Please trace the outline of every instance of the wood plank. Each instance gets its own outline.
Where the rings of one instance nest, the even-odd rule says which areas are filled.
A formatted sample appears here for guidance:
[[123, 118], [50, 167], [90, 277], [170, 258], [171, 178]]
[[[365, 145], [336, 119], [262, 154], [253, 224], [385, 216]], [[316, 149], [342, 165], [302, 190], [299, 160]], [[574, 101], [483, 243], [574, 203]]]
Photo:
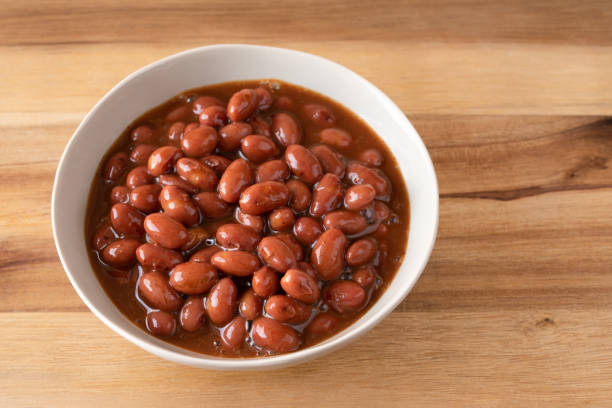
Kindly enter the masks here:
[[117, 0], [108, 0], [92, 3], [87, 2], [35, 0], [25, 6], [17, 2], [5, 2], [0, 25], [0, 44], [18, 46], [42, 44], [118, 43], [125, 42], [152, 43], [184, 41], [194, 38], [224, 42], [278, 41], [289, 38], [312, 41], [369, 39], [383, 42], [402, 41], [407, 42], [434, 41], [480, 43], [483, 38], [496, 42], [607, 45], [612, 44], [609, 28], [612, 21], [612, 12], [607, 2], [603, 0], [568, 2], [561, 0], [535, 3], [527, 0], [508, 2], [491, 2], [483, 0], [457, 2], [447, 0], [425, 1], [421, 0], [407, 1], [380, 0], [373, 3], [357, 3], [347, 0], [329, 2], [324, 0], [292, 1], [270, 4], [264, 1], [246, 2], [175, 0], [161, 3], [151, 0], [130, 3]]
[[352, 344], [328, 356], [296, 367], [259, 373], [241, 372], [217, 372], [180, 366], [152, 356], [113, 333], [89, 313], [0, 313], [0, 338], [12, 347], [0, 347], [0, 387], [7, 392], [0, 393], [0, 404], [13, 407], [50, 406], [107, 406], [112, 404], [148, 406], [205, 404], [209, 407], [265, 406], [274, 407], [324, 405], [338, 407], [362, 406], [365, 400], [376, 406], [404, 407], [408, 405], [473, 407], [476, 401], [478, 406], [560, 406], [594, 405], [608, 399], [610, 390], [608, 379], [612, 374], [612, 345], [607, 341], [612, 315], [606, 311], [583, 311], [556, 309], [544, 307], [526, 311], [501, 312], [491, 311], [395, 312], [374, 330]]
[[[612, 115], [612, 94], [603, 90], [612, 89], [612, 46], [587, 46], [524, 44], [483, 42], [476, 45], [440, 42], [428, 43], [356, 41], [299, 42], [288, 39], [272, 44], [316, 54], [340, 63], [369, 79], [392, 99], [409, 116], [420, 114]], [[190, 41], [154, 44], [104, 44], [93, 46], [85, 44], [2, 48], [0, 74], [4, 79], [0, 84], [3, 97], [0, 101], [0, 125], [17, 120], [40, 121], [38, 115], [60, 114], [60, 118], [76, 114], [84, 115], [109, 89], [130, 73], [156, 60], [183, 50], [216, 42], [195, 37]], [[269, 40], [258, 43], [270, 45]]]

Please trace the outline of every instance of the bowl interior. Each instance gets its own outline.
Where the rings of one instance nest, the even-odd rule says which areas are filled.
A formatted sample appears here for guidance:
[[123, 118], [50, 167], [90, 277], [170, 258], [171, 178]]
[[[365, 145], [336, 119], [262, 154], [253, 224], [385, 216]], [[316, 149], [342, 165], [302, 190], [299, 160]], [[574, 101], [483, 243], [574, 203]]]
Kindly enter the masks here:
[[[262, 369], [293, 364], [330, 351], [365, 332], [393, 310], [415, 284], [427, 261], [435, 240], [438, 216], [438, 190], [433, 165], [419, 136], [403, 114], [382, 92], [353, 72], [328, 60], [308, 54], [276, 48], [240, 45], [223, 45], [194, 49], [163, 59], [128, 76], [108, 93], [89, 113], [77, 129], [69, 143], [59, 164], [53, 192], [52, 215], [55, 241], [64, 267], [71, 282], [83, 300], [94, 313], [111, 328], [139, 346], [164, 358], [190, 365], [221, 369]], [[383, 139], [395, 155], [404, 176], [410, 199], [410, 228], [407, 252], [399, 271], [388, 289], [363, 317], [346, 330], [315, 346], [289, 354], [259, 359], [232, 359], [203, 355], [173, 346], [145, 333], [126, 319], [105, 294], [90, 266], [84, 235], [84, 220], [90, 185], [100, 160], [108, 148], [128, 125], [138, 116], [184, 90], [219, 82], [262, 78], [275, 78], [306, 87], [328, 96], [343, 104], [365, 120]]]

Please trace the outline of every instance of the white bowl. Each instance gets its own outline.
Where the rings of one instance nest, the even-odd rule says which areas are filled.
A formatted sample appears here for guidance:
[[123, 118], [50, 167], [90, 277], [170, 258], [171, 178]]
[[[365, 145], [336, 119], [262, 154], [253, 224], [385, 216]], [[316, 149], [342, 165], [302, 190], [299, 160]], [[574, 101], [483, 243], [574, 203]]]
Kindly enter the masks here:
[[[151, 353], [172, 361], [198, 367], [239, 370], [276, 368], [306, 361], [334, 350], [365, 333], [390, 313], [411, 290], [426, 265], [435, 241], [438, 221], [438, 192], [435, 172], [426, 148], [410, 122], [392, 101], [368, 81], [346, 68], [321, 57], [285, 49], [246, 45], [215, 45], [189, 50], [160, 60], [129, 75], [105, 95], [86, 116], [73, 135], [62, 156], [57, 170], [52, 199], [52, 218], [54, 238], [61, 261], [70, 281], [81, 298], [96, 316], [117, 333]], [[275, 78], [306, 87], [324, 94], [341, 103], [365, 120], [384, 140], [396, 156], [406, 183], [410, 199], [410, 228], [407, 252], [398, 272], [386, 291], [368, 311], [350, 327], [321, 343], [292, 353], [269, 357], [236, 359], [203, 355], [171, 345], [148, 334], [129, 321], [112, 303], [100, 285], [89, 262], [84, 234], [84, 222], [89, 189], [97, 167], [105, 152], [128, 125], [143, 113], [184, 90], [220, 82], [260, 78]]]

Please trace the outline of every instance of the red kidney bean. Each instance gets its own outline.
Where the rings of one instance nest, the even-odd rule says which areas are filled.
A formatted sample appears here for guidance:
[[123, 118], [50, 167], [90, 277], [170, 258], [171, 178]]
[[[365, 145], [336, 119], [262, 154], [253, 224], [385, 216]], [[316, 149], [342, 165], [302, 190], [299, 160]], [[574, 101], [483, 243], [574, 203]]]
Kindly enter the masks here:
[[391, 211], [388, 206], [383, 203], [379, 201], [375, 201], [374, 204], [374, 212], [376, 220], [381, 223], [387, 221], [391, 215]]
[[310, 217], [300, 217], [295, 223], [293, 230], [294, 234], [300, 243], [307, 246], [311, 246], [318, 238], [323, 232], [323, 228], [320, 224], [319, 221], [314, 218]]
[[163, 186], [174, 186], [178, 187], [186, 192], [190, 194], [194, 194], [197, 192], [197, 188], [189, 183], [183, 179], [175, 175], [163, 174], [158, 177], [158, 182]]
[[192, 226], [198, 223], [199, 219], [198, 209], [187, 193], [177, 186], [165, 186], [159, 195], [159, 200], [164, 213], [187, 226]]
[[155, 177], [159, 176], [162, 174], [167, 173], [173, 170], [175, 164], [179, 158], [183, 156], [183, 154], [176, 146], [164, 146], [155, 150], [150, 156], [148, 162], [148, 170], [151, 175]]
[[315, 184], [323, 175], [322, 167], [318, 159], [307, 149], [301, 145], [294, 144], [286, 148], [285, 155], [285, 160], [292, 173], [305, 182], [309, 184]]
[[245, 189], [240, 198], [239, 202], [241, 210], [247, 214], [258, 215], [271, 211], [286, 204], [288, 200], [289, 192], [287, 188], [283, 183], [272, 181], [257, 183]]
[[150, 306], [168, 312], [176, 311], [182, 306], [182, 299], [178, 293], [170, 286], [168, 278], [163, 274], [159, 272], [147, 272], [142, 275], [139, 280], [138, 285], [140, 292]]
[[253, 322], [251, 333], [251, 337], [254, 343], [259, 347], [273, 352], [284, 353], [296, 350], [300, 344], [299, 334], [292, 328], [277, 321], [266, 317], [260, 317]]
[[377, 250], [377, 246], [374, 240], [370, 238], [363, 238], [352, 243], [349, 247], [347, 251], [345, 256], [347, 265], [354, 267], [355, 266], [360, 266], [364, 265], [369, 262], [373, 259], [375, 255]]
[[184, 121], [189, 120], [192, 116], [192, 111], [190, 106], [186, 105], [182, 105], [175, 108], [169, 112], [166, 116], [165, 120], [168, 122]]
[[204, 192], [197, 194], [194, 198], [194, 200], [198, 206], [202, 213], [205, 218], [212, 219], [217, 219], [222, 218], [228, 216], [231, 212], [231, 208], [226, 202], [221, 199], [217, 193], [211, 192]]
[[259, 258], [249, 252], [238, 250], [231, 251], [224, 251], [215, 253], [211, 258], [211, 264], [227, 274], [242, 277], [252, 275], [260, 266]]
[[283, 273], [288, 269], [295, 266], [297, 261], [294, 253], [289, 246], [288, 246], [281, 240], [276, 237], [269, 236], [262, 239], [259, 244], [257, 249], [259, 257], [268, 265], [279, 272]]
[[298, 269], [306, 273], [314, 279], [318, 281], [318, 277], [314, 268], [312, 265], [306, 262], [298, 262], [296, 269]]
[[175, 266], [171, 272], [170, 279], [170, 283], [175, 290], [190, 295], [198, 295], [207, 292], [218, 280], [218, 274], [216, 269], [211, 265], [207, 263], [191, 262], [186, 262]]
[[229, 203], [233, 203], [239, 200], [241, 194], [253, 182], [252, 177], [252, 172], [247, 162], [242, 159], [236, 159], [227, 168], [223, 174], [219, 182], [219, 196], [225, 201]]
[[231, 96], [227, 106], [227, 116], [234, 122], [241, 121], [247, 118], [254, 113], [257, 108], [259, 100], [256, 92], [252, 89], [242, 89]]
[[318, 104], [307, 104], [303, 106], [303, 110], [307, 117], [310, 119], [316, 124], [320, 126], [327, 127], [335, 125], [336, 121], [335, 115], [331, 112], [329, 108]]
[[114, 181], [118, 179], [123, 173], [126, 169], [128, 164], [128, 155], [124, 152], [119, 152], [111, 156], [105, 165], [104, 172], [103, 176], [105, 180], [110, 181]]
[[182, 251], [189, 251], [193, 249], [203, 243], [206, 239], [210, 237], [210, 234], [204, 228], [196, 226], [197, 227], [192, 227], [187, 230], [188, 235], [188, 239], [186, 243], [179, 249]]
[[283, 208], [278, 208], [272, 211], [269, 216], [269, 224], [272, 229], [278, 231], [283, 231], [291, 228], [295, 221], [295, 217], [293, 213], [290, 209], [286, 207], [281, 207]]
[[206, 317], [206, 313], [204, 304], [204, 300], [202, 296], [190, 296], [184, 304], [180, 311], [179, 320], [183, 329], [189, 332], [194, 332], [200, 329], [204, 324]]
[[276, 139], [281, 146], [286, 148], [291, 145], [300, 143], [301, 139], [301, 130], [297, 122], [294, 117], [286, 113], [277, 113], [272, 118], [272, 131]]
[[371, 166], [375, 166], [376, 167], [381, 166], [384, 161], [383, 155], [379, 150], [375, 148], [371, 148], [364, 151], [359, 155], [359, 160]]
[[140, 236], [144, 231], [143, 227], [144, 217], [138, 210], [127, 204], [119, 203], [112, 206], [110, 213], [111, 222], [114, 230], [120, 234], [131, 236]]
[[202, 157], [210, 154], [215, 150], [218, 139], [217, 132], [215, 128], [208, 126], [202, 125], [184, 134], [184, 135], [181, 141], [181, 148], [186, 155], [194, 157]]
[[236, 350], [240, 348], [242, 344], [244, 344], [247, 335], [246, 322], [244, 318], [240, 316], [236, 316], [231, 320], [229, 324], [225, 326], [221, 332], [221, 338], [223, 347], [232, 350]]
[[111, 243], [105, 247], [102, 253], [102, 259], [108, 264], [117, 268], [126, 268], [132, 266], [136, 261], [136, 254], [135, 256], [136, 249], [140, 244], [139, 240], [131, 239], [120, 239]]
[[152, 311], [147, 314], [146, 321], [146, 326], [149, 331], [153, 334], [159, 336], [170, 336], [174, 334], [176, 327], [176, 322], [175, 318], [172, 314], [162, 311]]
[[347, 169], [346, 177], [352, 184], [356, 185], [369, 184], [376, 190], [376, 198], [381, 199], [387, 199], [390, 193], [390, 184], [380, 170], [376, 169], [370, 168], [358, 162], [355, 161], [348, 164]]
[[314, 303], [319, 297], [320, 292], [316, 280], [314, 279], [307, 273], [298, 269], [288, 269], [280, 282], [281, 286], [288, 295], [307, 304]]
[[166, 271], [183, 262], [182, 256], [177, 252], [155, 245], [148, 243], [146, 243], [139, 246], [136, 250], [136, 257], [138, 261], [142, 266], [149, 267], [156, 270], [162, 271]]
[[370, 287], [374, 284], [376, 277], [376, 273], [375, 268], [369, 265], [364, 267], [363, 267], [352, 273], [352, 280], [357, 283], [365, 289]]
[[378, 267], [384, 264], [387, 258], [389, 250], [387, 244], [383, 242], [379, 244], [379, 246], [377, 256], [375, 263]]
[[244, 291], [240, 298], [239, 303], [239, 312], [245, 319], [249, 320], [253, 320], [261, 315], [262, 307], [263, 303], [261, 298], [255, 294], [255, 292], [251, 289]]
[[126, 184], [131, 190], [139, 186], [150, 184], [154, 181], [154, 177], [150, 175], [146, 166], [139, 166], [132, 169], [128, 174], [126, 178]]
[[182, 158], [177, 161], [176, 166], [177, 173], [183, 178], [193, 185], [204, 191], [216, 191], [219, 179], [216, 173], [210, 168], [204, 164], [192, 158]]
[[320, 217], [339, 207], [342, 200], [342, 183], [338, 176], [327, 172], [323, 177], [316, 185], [314, 189], [310, 208], [310, 212], [313, 216]]
[[343, 210], [328, 212], [322, 221], [326, 229], [335, 228], [340, 230], [347, 235], [354, 235], [363, 231], [367, 225], [366, 220], [359, 213]]
[[322, 142], [340, 149], [345, 149], [351, 146], [352, 142], [352, 138], [350, 134], [343, 129], [335, 128], [330, 128], [322, 130], [319, 134], [319, 137]]
[[193, 130], [201, 126], [206, 126], [208, 125], [203, 125], [199, 123], [195, 122], [193, 122], [186, 125], [183, 131], [183, 135], [188, 133]]
[[146, 164], [150, 156], [157, 148], [156, 146], [148, 144], [140, 144], [135, 146], [130, 155], [130, 160], [135, 163], [140, 164]]
[[271, 137], [272, 133], [270, 124], [264, 119], [258, 116], [254, 116], [249, 119], [249, 123], [253, 129], [253, 133], [261, 135], [268, 137]]
[[386, 225], [382, 224], [380, 224], [377, 228], [374, 233], [374, 236], [379, 239], [383, 239], [387, 234], [388, 232], [388, 228]]
[[222, 101], [215, 97], [209, 96], [201, 96], [194, 100], [192, 105], [192, 109], [193, 113], [197, 115], [201, 114], [204, 109], [210, 106], [216, 106], [223, 107], [226, 105]]
[[191, 256], [190, 261], [193, 262], [205, 262], [210, 263], [211, 259], [212, 256], [216, 253], [223, 250], [220, 248], [215, 246], [211, 246], [199, 250]]
[[297, 261], [303, 260], [303, 251], [302, 247], [298, 242], [293, 236], [292, 234], [286, 233], [280, 233], [273, 236], [283, 241], [291, 250], [294, 254]]
[[218, 127], [226, 125], [228, 121], [227, 112], [225, 108], [220, 106], [212, 105], [204, 108], [199, 116], [199, 120], [200, 124], [214, 127]]
[[142, 125], [133, 129], [130, 134], [130, 140], [133, 144], [144, 143], [148, 143], [154, 140], [154, 131], [148, 126]]
[[313, 247], [310, 260], [316, 270], [319, 277], [323, 280], [328, 280], [337, 279], [340, 275], [344, 266], [344, 254], [347, 242], [345, 235], [339, 229], [331, 228], [326, 231], [318, 238]]
[[262, 233], [264, 228], [264, 222], [263, 217], [254, 215], [247, 214], [241, 211], [239, 207], [237, 207], [235, 213], [235, 218], [239, 223], [252, 229], [259, 233]]
[[222, 326], [226, 324], [231, 320], [237, 305], [237, 300], [238, 290], [232, 279], [226, 277], [218, 281], [209, 292], [206, 301], [206, 310], [209, 318], [212, 323], [218, 326]]
[[110, 198], [112, 203], [128, 203], [129, 201], [129, 195], [130, 191], [127, 187], [123, 186], [116, 186], [111, 190], [111, 194]]
[[238, 249], [246, 251], [251, 251], [255, 250], [261, 238], [257, 232], [251, 228], [238, 224], [229, 223], [218, 228], [216, 234], [216, 241], [218, 245], [228, 249]]
[[177, 142], [181, 140], [184, 134], [186, 123], [181, 121], [178, 121], [171, 125], [168, 130], [167, 135], [168, 140]]
[[298, 180], [292, 179], [287, 182], [286, 185], [288, 189], [290, 194], [289, 201], [289, 206], [297, 212], [302, 212], [308, 209], [310, 205], [311, 201], [311, 192], [304, 182]]
[[162, 188], [157, 184], [148, 184], [146, 185], [142, 185], [135, 188], [130, 192], [129, 200], [131, 205], [143, 212], [148, 213], [156, 211], [160, 208], [159, 197]]
[[356, 185], [351, 187], [346, 191], [344, 199], [344, 206], [350, 210], [359, 211], [369, 206], [374, 200], [376, 195], [376, 191], [371, 185], [367, 184], [360, 185]]
[[245, 137], [253, 133], [253, 129], [251, 125], [247, 123], [241, 122], [236, 122], [223, 127], [219, 132], [219, 147], [221, 151], [230, 152], [235, 150], [239, 148], [241, 140]]
[[261, 183], [267, 181], [276, 181], [283, 182], [289, 178], [290, 174], [289, 169], [284, 161], [280, 160], [271, 160], [262, 164], [257, 168], [256, 177], [256, 182]]
[[266, 314], [278, 321], [294, 324], [299, 324], [304, 322], [309, 318], [312, 311], [311, 307], [295, 300], [285, 295], [274, 295], [267, 299], [264, 308]]
[[273, 141], [269, 138], [261, 135], [254, 134], [244, 137], [241, 141], [241, 149], [245, 157], [247, 157], [251, 162], [260, 163], [266, 161], [279, 154], [279, 150]]
[[265, 266], [254, 272], [252, 279], [251, 285], [254, 291], [259, 297], [266, 298], [272, 295], [278, 291], [279, 287], [279, 280], [278, 275], [273, 269], [268, 266]]
[[100, 251], [106, 246], [112, 242], [116, 239], [116, 237], [110, 224], [106, 223], [99, 227], [96, 231], [93, 237], [92, 242], [93, 247], [96, 251]]
[[335, 152], [327, 146], [323, 145], [316, 145], [309, 148], [313, 155], [318, 159], [321, 164], [324, 173], [331, 173], [336, 175], [341, 178], [344, 176], [345, 170], [345, 166], [342, 159], [340, 155]]
[[289, 110], [293, 109], [294, 104], [291, 98], [290, 98], [286, 96], [281, 96], [276, 99], [276, 100], [273, 105], [276, 109], [283, 110]]
[[366, 294], [363, 288], [355, 282], [346, 280], [339, 280], [326, 287], [323, 292], [322, 296], [326, 304], [333, 310], [340, 314], [356, 312], [363, 308], [365, 306]]
[[147, 216], [144, 221], [144, 228], [147, 233], [155, 242], [164, 247], [170, 249], [179, 248], [187, 242], [188, 238], [188, 234], [186, 228], [179, 222], [167, 215], [160, 213], [154, 213]]
[[210, 155], [201, 159], [201, 162], [209, 167], [215, 171], [220, 178], [230, 164], [231, 164], [231, 160], [225, 157], [216, 155]]
[[257, 97], [258, 104], [257, 105], [257, 109], [262, 110], [266, 110], [270, 108], [274, 102], [272, 94], [266, 89], [262, 87], [255, 88], [255, 90]]
[[336, 328], [339, 322], [338, 318], [331, 314], [326, 312], [323, 312], [314, 317], [308, 325], [305, 330], [306, 335], [313, 338], [328, 335]]

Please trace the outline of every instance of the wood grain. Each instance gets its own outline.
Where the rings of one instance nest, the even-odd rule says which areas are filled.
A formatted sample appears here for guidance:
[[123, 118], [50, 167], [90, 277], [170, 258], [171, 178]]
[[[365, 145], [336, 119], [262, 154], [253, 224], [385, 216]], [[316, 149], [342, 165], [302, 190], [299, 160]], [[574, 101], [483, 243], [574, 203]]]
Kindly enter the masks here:
[[[331, 2], [205, 1], [84, 2], [35, 0], [27, 2], [0, 1], [0, 136], [4, 148], [0, 160], [0, 402], [0, 406], [162, 406], [174, 405], [239, 406], [408, 407], [609, 406], [612, 347], [607, 335], [612, 324], [612, 219], [609, 212], [612, 199], [612, 9], [607, 1], [423, 1]], [[408, 115], [426, 143], [436, 166], [441, 196], [439, 236], [431, 260], [413, 291], [387, 319], [358, 341], [324, 358], [293, 368], [260, 373], [221, 373], [184, 367], [160, 360], [116, 335], [93, 316], [72, 289], [57, 258], [52, 240], [49, 205], [55, 169], [63, 148], [82, 117], [104, 93], [127, 74], [162, 57], [195, 46], [232, 42], [274, 45], [315, 53], [346, 65], [379, 86]]]

